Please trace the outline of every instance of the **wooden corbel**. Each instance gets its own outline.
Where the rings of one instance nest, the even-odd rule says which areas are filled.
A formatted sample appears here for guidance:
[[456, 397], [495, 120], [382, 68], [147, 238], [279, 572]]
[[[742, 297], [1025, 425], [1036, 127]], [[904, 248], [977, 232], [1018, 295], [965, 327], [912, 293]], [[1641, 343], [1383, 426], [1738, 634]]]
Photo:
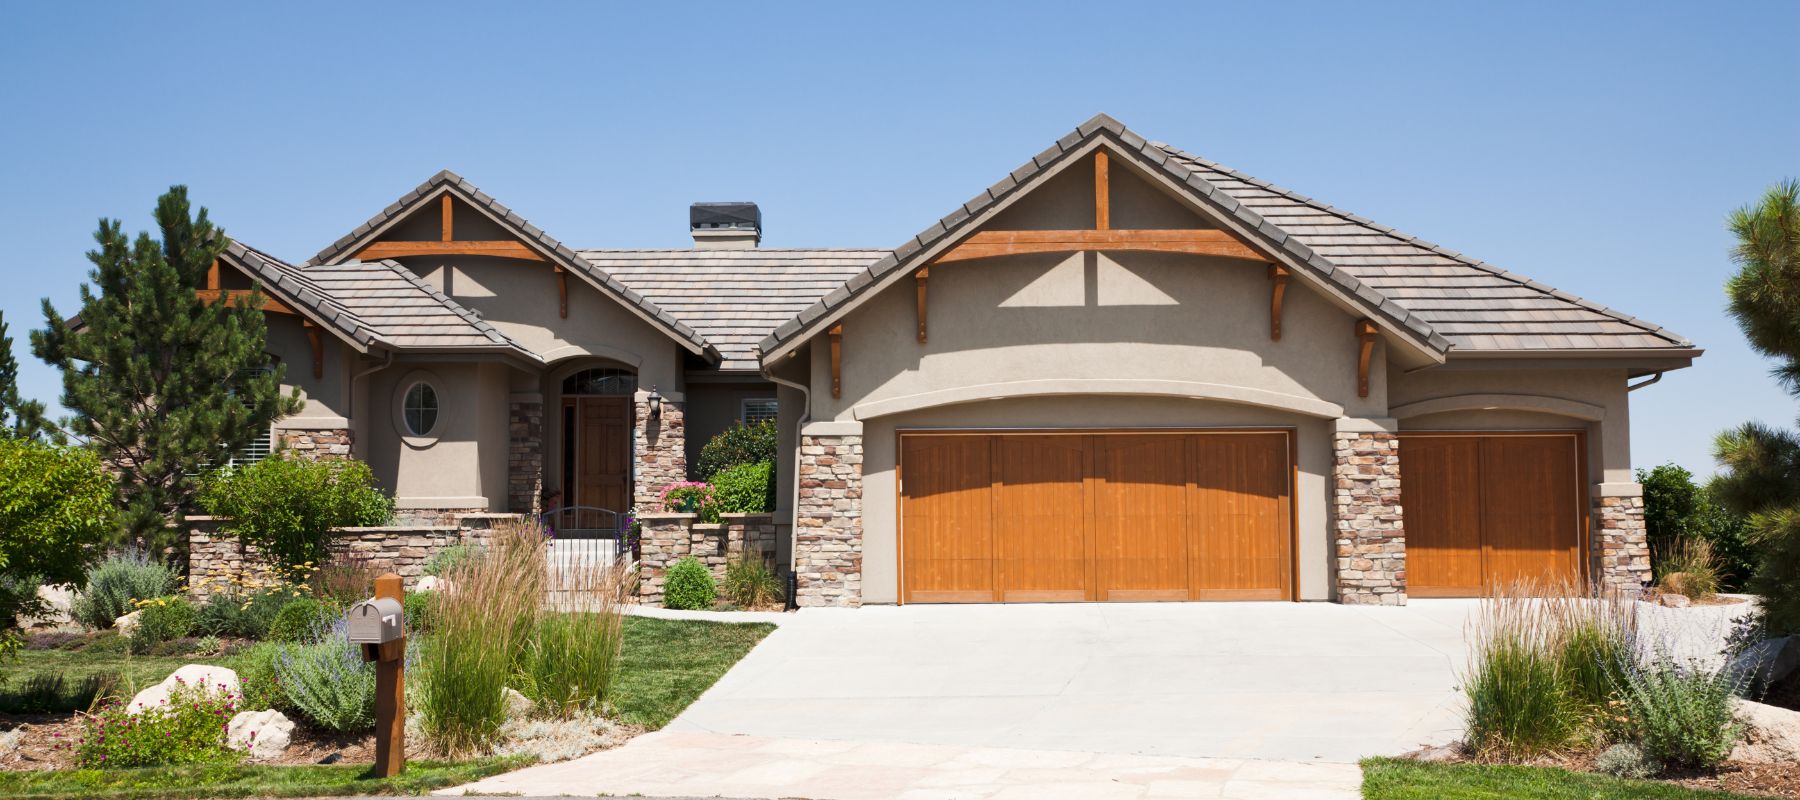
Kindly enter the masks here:
[[553, 267], [557, 282], [559, 297], [559, 314], [562, 319], [568, 319], [568, 295], [567, 272], [561, 265], [554, 265]]
[[311, 350], [312, 360], [312, 371], [314, 379], [323, 379], [323, 346], [321, 332], [318, 326], [310, 320], [302, 320], [302, 324], [308, 338]]
[[1271, 286], [1271, 326], [1270, 330], [1272, 340], [1280, 341], [1282, 332], [1281, 321], [1285, 290], [1290, 274], [1286, 268], [1276, 264], [1270, 264], [1268, 272]]
[[441, 240], [445, 242], [453, 241], [453, 210], [452, 199], [449, 193], [445, 192], [441, 198], [441, 214], [442, 218], [441, 233]]
[[918, 343], [927, 343], [927, 283], [929, 275], [929, 268], [919, 269], [915, 275], [917, 294], [917, 321], [918, 325], [917, 336]]
[[1361, 319], [1355, 323], [1355, 332], [1359, 341], [1358, 370], [1358, 396], [1362, 398], [1369, 397], [1369, 374], [1373, 350], [1378, 330], [1375, 324], [1367, 319]]
[[841, 343], [843, 327], [841, 323], [831, 327], [828, 331], [830, 354], [831, 384], [831, 393], [833, 398], [841, 398]]

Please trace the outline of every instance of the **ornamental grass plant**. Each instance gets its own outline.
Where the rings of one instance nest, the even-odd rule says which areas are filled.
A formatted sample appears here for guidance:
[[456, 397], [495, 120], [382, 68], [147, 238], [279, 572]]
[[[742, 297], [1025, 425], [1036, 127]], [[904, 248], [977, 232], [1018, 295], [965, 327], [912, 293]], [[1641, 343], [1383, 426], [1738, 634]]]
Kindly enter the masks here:
[[502, 693], [533, 630], [545, 595], [545, 535], [536, 522], [514, 522], [496, 526], [481, 557], [462, 560], [443, 573], [449, 585], [434, 598], [433, 633], [422, 640], [416, 664], [420, 674], [417, 707], [428, 743], [442, 754], [457, 755], [488, 751], [498, 739], [508, 711]]
[[567, 720], [583, 713], [598, 711], [608, 697], [620, 662], [623, 616], [620, 607], [633, 576], [622, 563], [607, 564], [578, 562], [558, 564], [550, 573], [551, 609], [539, 616], [520, 655], [517, 682], [522, 693], [532, 701], [538, 716]]

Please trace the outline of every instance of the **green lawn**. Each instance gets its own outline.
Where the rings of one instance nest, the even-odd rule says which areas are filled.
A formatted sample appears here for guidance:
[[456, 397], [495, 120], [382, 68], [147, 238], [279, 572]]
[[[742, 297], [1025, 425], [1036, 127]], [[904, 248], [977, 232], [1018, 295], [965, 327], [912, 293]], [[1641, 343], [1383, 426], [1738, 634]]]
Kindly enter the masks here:
[[85, 639], [79, 649], [26, 650], [0, 668], [0, 713], [57, 712], [88, 709], [94, 690], [110, 687], [112, 692], [124, 697], [131, 697], [136, 690], [158, 683], [179, 667], [191, 663], [216, 663], [232, 666], [232, 658], [206, 658], [195, 656], [134, 656], [127, 653], [124, 639], [109, 632]]
[[620, 721], [653, 729], [661, 728], [687, 707], [776, 627], [767, 623], [733, 623], [660, 619], [627, 615], [624, 621], [622, 664], [616, 681], [612, 703], [613, 715]]
[[1665, 783], [1626, 780], [1553, 768], [1515, 766], [1425, 763], [1395, 759], [1366, 759], [1362, 764], [1364, 773], [1363, 792], [1364, 800], [1754, 800], [1745, 795], [1689, 789]]
[[49, 772], [0, 772], [0, 796], [20, 800], [72, 800], [76, 798], [130, 798], [148, 800], [184, 800], [195, 798], [276, 797], [308, 797], [379, 794], [392, 795], [415, 795], [484, 778], [525, 765], [530, 758], [517, 757], [453, 763], [413, 762], [396, 778], [379, 779], [368, 776], [368, 765], [287, 767], [226, 765], [169, 767], [121, 770], [80, 770]]

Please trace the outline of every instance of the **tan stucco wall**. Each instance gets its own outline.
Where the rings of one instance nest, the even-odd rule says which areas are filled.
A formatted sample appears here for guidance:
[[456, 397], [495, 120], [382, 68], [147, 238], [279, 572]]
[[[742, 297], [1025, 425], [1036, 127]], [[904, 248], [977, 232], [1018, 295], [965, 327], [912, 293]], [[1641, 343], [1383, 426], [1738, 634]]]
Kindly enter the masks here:
[[[368, 377], [371, 412], [359, 434], [358, 447], [385, 488], [393, 492], [398, 506], [402, 508], [442, 508], [503, 510], [506, 502], [508, 367], [498, 363], [468, 363], [403, 361]], [[428, 380], [437, 390], [441, 416], [429, 437], [414, 437], [404, 434], [397, 411], [404, 392], [417, 380]]]
[[1326, 522], [1329, 474], [1332, 460], [1329, 421], [1293, 414], [1226, 403], [1168, 398], [1067, 396], [1011, 399], [938, 408], [864, 422], [864, 514], [863, 601], [870, 603], [895, 603], [898, 575], [899, 512], [895, 476], [897, 432], [906, 429], [966, 427], [1050, 428], [1093, 427], [1119, 428], [1150, 427], [1294, 427], [1296, 436], [1298, 484], [1295, 488], [1301, 599], [1328, 600], [1329, 539]]
[[690, 466], [696, 463], [702, 447], [709, 439], [741, 421], [741, 404], [744, 399], [779, 399], [774, 385], [769, 383], [714, 383], [688, 382], [686, 397], [686, 453]]
[[283, 393], [298, 387], [306, 404], [300, 413], [276, 422], [276, 429], [346, 428], [351, 414], [349, 386], [351, 373], [355, 368], [356, 352], [328, 333], [321, 333], [323, 359], [321, 377], [314, 378], [310, 342], [299, 317], [282, 314], [264, 314], [267, 321], [266, 351], [280, 360], [285, 369]]
[[[1402, 430], [1587, 430], [1589, 483], [1629, 483], [1634, 481], [1630, 454], [1628, 380], [1625, 369], [1433, 369], [1392, 375], [1388, 391]], [[1409, 413], [1410, 408], [1420, 408], [1424, 413]]]

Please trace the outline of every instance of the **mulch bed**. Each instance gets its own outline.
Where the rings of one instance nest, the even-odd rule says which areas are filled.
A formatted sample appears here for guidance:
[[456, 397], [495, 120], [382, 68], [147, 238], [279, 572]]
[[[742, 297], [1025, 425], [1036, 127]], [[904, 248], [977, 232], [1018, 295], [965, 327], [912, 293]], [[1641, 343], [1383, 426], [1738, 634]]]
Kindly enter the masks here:
[[[0, 715], [0, 733], [18, 731], [22, 733], [14, 748], [0, 752], [0, 770], [12, 771], [70, 769], [75, 767], [73, 751], [58, 748], [58, 744], [78, 740], [83, 732], [79, 713]], [[297, 724], [290, 745], [279, 758], [271, 760], [252, 760], [246, 763], [281, 765], [303, 765], [323, 763], [372, 763], [374, 759], [374, 736], [370, 734], [339, 734], [310, 728], [303, 724]], [[408, 757], [423, 756], [412, 752], [414, 748], [409, 746]], [[334, 754], [336, 759], [328, 762]]]
[[[1751, 764], [1728, 761], [1715, 771], [1697, 771], [1662, 775], [1653, 779], [1694, 789], [1721, 791], [1750, 795], [1789, 798], [1800, 798], [1800, 764], [1788, 765]], [[1410, 755], [1414, 757], [1427, 756], [1427, 760], [1467, 763], [1503, 763], [1537, 767], [1553, 767], [1578, 772], [1599, 773], [1593, 766], [1601, 750], [1587, 750], [1548, 755], [1521, 761], [1500, 761], [1475, 757], [1462, 750], [1459, 744], [1454, 755], [1447, 755], [1444, 749], [1434, 747]]]

